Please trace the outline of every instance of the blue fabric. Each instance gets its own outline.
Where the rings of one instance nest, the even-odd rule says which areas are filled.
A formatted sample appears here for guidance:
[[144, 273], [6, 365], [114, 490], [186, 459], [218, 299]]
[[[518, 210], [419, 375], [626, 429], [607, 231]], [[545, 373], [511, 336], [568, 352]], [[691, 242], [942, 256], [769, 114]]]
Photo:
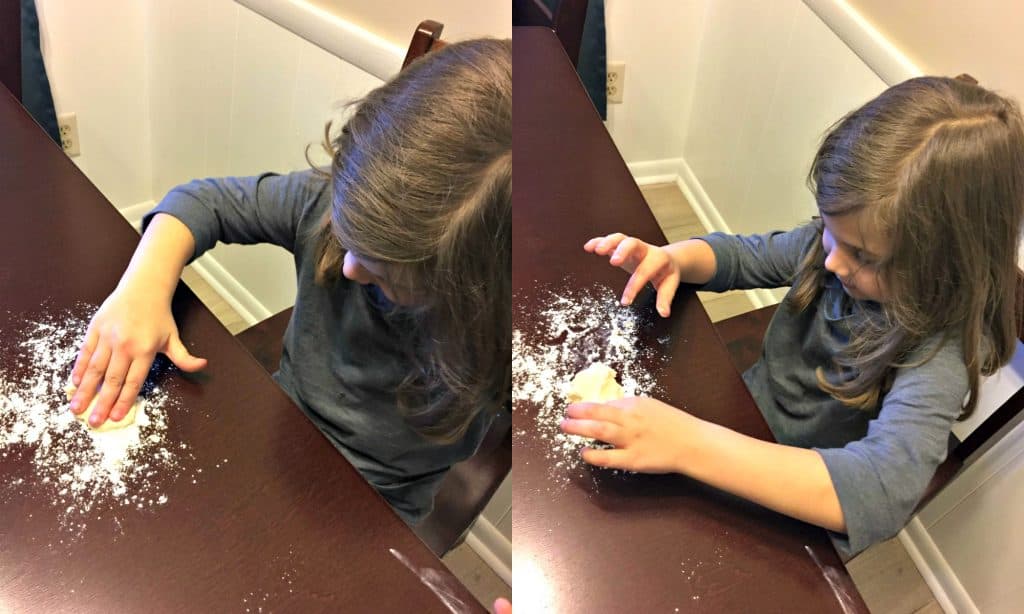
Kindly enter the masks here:
[[[606, 77], [607, 65], [605, 14], [605, 0], [589, 0], [580, 49], [577, 71], [583, 84], [602, 119], [607, 119]], [[561, 0], [543, 0], [553, 16], [557, 14]]]
[[[847, 531], [844, 535], [832, 533], [834, 545], [846, 559], [875, 543], [892, 537], [907, 523], [939, 464], [946, 458], [950, 431], [970, 386], [958, 335], [933, 334], [903, 356], [877, 409], [870, 411], [850, 408], [820, 388], [816, 372], [820, 367], [826, 380], [837, 383], [849, 377], [831, 359], [848, 348], [850, 336], [860, 320], [878, 312], [878, 303], [856, 300], [846, 294], [838, 280], [829, 273], [819, 296], [804, 311], [796, 312], [789, 305], [793, 290], [775, 313], [765, 333], [761, 357], [742, 377], [778, 443], [816, 450], [826, 466], [841, 507]], [[820, 230], [812, 223], [790, 231], [744, 236], [716, 233], [702, 237], [715, 253], [716, 274], [702, 290], [721, 291], [732, 289], [773, 288], [791, 285], [807, 252], [820, 240]]]
[[407, 523], [416, 524], [431, 511], [434, 495], [450, 466], [471, 456], [485, 436], [497, 407], [482, 408], [462, 438], [446, 445], [424, 439], [398, 408], [396, 390], [412, 368], [406, 349], [408, 335], [402, 313], [391, 313], [393, 306], [378, 286], [363, 286], [342, 276], [331, 285], [316, 282], [319, 228], [332, 203], [329, 182], [309, 169], [287, 175], [266, 174], [254, 177], [197, 180], [172, 190], [143, 220], [144, 228], [156, 213], [171, 214], [187, 226], [196, 242], [193, 257], [199, 257], [218, 242], [243, 244], [270, 243], [291, 251], [296, 262], [297, 288], [295, 307], [284, 338], [281, 362], [274, 378], [311, 421], [394, 508]]
[[595, 107], [603, 120], [607, 119], [606, 83], [607, 62], [605, 17], [604, 8], [605, 0], [589, 0], [586, 19], [582, 39], [577, 71]]
[[21, 46], [22, 68], [22, 103], [25, 108], [55, 142], [60, 146], [61, 140], [52, 95], [40, 47], [40, 37], [38, 17], [34, 0], [21, 0]]

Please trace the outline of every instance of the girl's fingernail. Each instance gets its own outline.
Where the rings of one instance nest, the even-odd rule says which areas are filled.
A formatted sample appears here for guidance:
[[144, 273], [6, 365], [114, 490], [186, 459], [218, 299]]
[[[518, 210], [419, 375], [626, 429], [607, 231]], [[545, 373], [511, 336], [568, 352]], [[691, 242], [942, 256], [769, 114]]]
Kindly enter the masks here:
[[73, 412], [77, 413], [77, 411], [79, 407], [79, 403], [76, 401], [77, 402], [73, 402], [70, 404], [70, 408]]

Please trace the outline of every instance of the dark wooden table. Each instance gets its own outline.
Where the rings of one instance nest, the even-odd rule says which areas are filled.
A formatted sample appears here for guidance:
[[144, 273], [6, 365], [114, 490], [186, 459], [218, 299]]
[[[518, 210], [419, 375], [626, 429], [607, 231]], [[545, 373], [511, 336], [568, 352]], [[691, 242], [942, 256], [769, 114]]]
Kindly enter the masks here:
[[[88, 530], [70, 539], [60, 531], [59, 515], [33, 473], [29, 450], [2, 450], [0, 480], [5, 487], [22, 481], [16, 491], [0, 489], [0, 610], [18, 612], [451, 612], [437, 594], [447, 592], [465, 604], [459, 611], [485, 610], [303, 415], [258, 364], [183, 284], [179, 286], [174, 307], [182, 336], [194, 354], [210, 359], [202, 377], [187, 377], [172, 371], [162, 384], [175, 403], [168, 411], [167, 446], [188, 445], [179, 476], [156, 476], [167, 502], [140, 510], [96, 508], [99, 520], [87, 518]], [[0, 86], [0, 326], [5, 342], [16, 338], [26, 320], [60, 309], [99, 305], [116, 284], [139, 238], [128, 223], [30, 118], [6, 90]], [[8, 369], [17, 370], [7, 354], [0, 356], [0, 365]], [[110, 523], [108, 513], [118, 515], [118, 524]]]
[[[585, 478], [573, 477], [566, 488], [551, 488], [550, 442], [537, 435], [535, 405], [523, 401], [514, 407], [514, 472], [513, 561], [516, 572], [513, 604], [527, 611], [580, 612], [864, 612], [868, 611], [824, 531], [683, 477], [615, 473], [587, 467]], [[518, 172], [513, 188], [515, 328], [530, 329], [540, 317], [542, 288], [602, 285], [621, 291], [627, 275], [581, 249], [586, 239], [618, 230], [661, 245], [665, 239], [553, 33], [543, 28], [516, 28], [513, 37], [515, 83], [514, 157]], [[704, 418], [768, 441], [772, 436], [691, 287], [678, 293], [668, 321], [655, 317], [650, 291], [638, 298], [639, 309], [652, 326], [641, 335], [639, 343], [654, 350], [640, 360], [659, 376], [662, 399]]]

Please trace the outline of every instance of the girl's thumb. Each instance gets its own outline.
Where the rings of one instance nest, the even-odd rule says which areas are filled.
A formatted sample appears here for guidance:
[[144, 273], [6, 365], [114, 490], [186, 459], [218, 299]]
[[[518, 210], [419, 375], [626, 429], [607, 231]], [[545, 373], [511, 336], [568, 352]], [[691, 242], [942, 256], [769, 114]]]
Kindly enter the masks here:
[[180, 339], [177, 334], [173, 334], [168, 341], [167, 351], [165, 353], [170, 360], [180, 369], [187, 372], [195, 372], [204, 368], [207, 364], [207, 360], [203, 358], [199, 358], [191, 355]]

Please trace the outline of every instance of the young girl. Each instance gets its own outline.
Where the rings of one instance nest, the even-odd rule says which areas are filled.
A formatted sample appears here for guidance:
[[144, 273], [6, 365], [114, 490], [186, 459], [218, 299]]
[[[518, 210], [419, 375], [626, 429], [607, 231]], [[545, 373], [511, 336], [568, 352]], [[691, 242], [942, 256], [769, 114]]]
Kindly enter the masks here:
[[946, 453], [952, 422], [976, 408], [980, 374], [991, 374], [1011, 359], [1017, 338], [1016, 249], [1024, 204], [1024, 125], [1017, 105], [970, 82], [924, 76], [893, 86], [834, 125], [819, 148], [808, 177], [821, 217], [792, 231], [744, 237], [719, 234], [659, 247], [617, 234], [588, 241], [584, 248], [633, 273], [622, 295], [627, 305], [649, 281], [657, 288], [657, 308], [664, 317], [680, 282], [702, 284], [707, 291], [792, 286], [768, 328], [761, 358], [743, 377], [778, 443], [766, 443], [709, 423], [650, 398], [629, 398], [604, 405], [580, 404], [569, 406], [563, 431], [598, 438], [616, 446], [610, 450], [585, 449], [583, 459], [595, 465], [649, 472], [679, 472], [834, 532], [839, 549], [846, 557], [895, 534], [906, 523]]
[[145, 234], [118, 286], [93, 317], [71, 377], [77, 386], [70, 409], [81, 414], [99, 390], [90, 425], [123, 417], [135, 399], [157, 352], [165, 353], [182, 371], [203, 369], [205, 360], [191, 356], [180, 340], [169, 306], [183, 266], [218, 243], [275, 243], [294, 253], [299, 287], [276, 380], [302, 410], [410, 524], [429, 513], [435, 492], [448, 467], [474, 453], [497, 410], [509, 399], [511, 376], [511, 43], [507, 40], [477, 40], [452, 44], [426, 55], [360, 101], [354, 114], [330, 145], [331, 169], [196, 181], [172, 190], [144, 220]]

